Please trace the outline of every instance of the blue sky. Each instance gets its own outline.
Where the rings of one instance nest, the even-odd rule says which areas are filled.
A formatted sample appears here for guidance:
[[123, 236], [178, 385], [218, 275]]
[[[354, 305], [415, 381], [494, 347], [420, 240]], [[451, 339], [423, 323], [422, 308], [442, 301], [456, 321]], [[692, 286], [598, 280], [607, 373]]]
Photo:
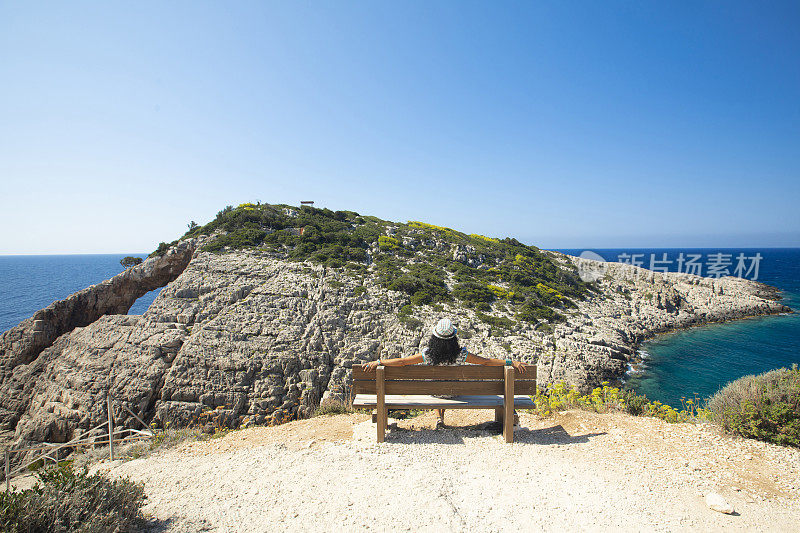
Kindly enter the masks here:
[[800, 246], [800, 4], [789, 2], [419, 2], [210, 3], [188, 2], [0, 2], [0, 253], [78, 253], [145, 252], [184, 233], [188, 221], [207, 222], [225, 205], [253, 201], [296, 204], [308, 198], [333, 209], [349, 209], [393, 220], [420, 220], [493, 236], [512, 236], [546, 248]]

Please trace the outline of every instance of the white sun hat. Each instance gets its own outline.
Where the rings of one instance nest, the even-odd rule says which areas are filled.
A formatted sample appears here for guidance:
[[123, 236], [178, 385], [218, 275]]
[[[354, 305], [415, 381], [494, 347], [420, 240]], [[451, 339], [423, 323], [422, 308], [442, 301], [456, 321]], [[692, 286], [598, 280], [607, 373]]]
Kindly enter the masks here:
[[443, 339], [448, 339], [452, 338], [456, 335], [457, 329], [453, 325], [450, 319], [446, 318], [441, 318], [433, 329], [433, 335], [438, 338]]

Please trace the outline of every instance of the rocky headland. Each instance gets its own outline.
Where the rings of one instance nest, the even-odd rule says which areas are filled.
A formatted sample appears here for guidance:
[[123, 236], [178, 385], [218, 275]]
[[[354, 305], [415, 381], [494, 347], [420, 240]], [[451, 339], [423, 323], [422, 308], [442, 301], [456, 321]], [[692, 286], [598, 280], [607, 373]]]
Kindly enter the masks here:
[[[779, 302], [779, 291], [766, 285], [730, 277], [711, 279], [685, 274], [657, 273], [619, 263], [603, 263], [539, 250], [508, 239], [501, 241], [419, 223], [397, 224], [348, 212], [246, 204], [221, 211], [214, 222], [196, 229], [136, 267], [41, 310], [0, 337], [0, 422], [17, 447], [34, 442], [63, 442], [105, 420], [105, 397], [112, 394], [118, 424], [134, 427], [139, 423], [120, 408], [123, 404], [147, 422], [159, 426], [209, 422], [229, 426], [255, 425], [306, 417], [323, 401], [348, 401], [351, 365], [381, 357], [388, 358], [413, 353], [427, 338], [429, 326], [444, 314], [458, 324], [462, 343], [475, 353], [504, 358], [509, 356], [538, 365], [541, 385], [563, 381], [585, 390], [603, 381], [621, 378], [642, 341], [667, 330], [752, 316], [792, 312]], [[138, 297], [159, 286], [165, 286], [150, 308], [140, 317], [125, 314]]]

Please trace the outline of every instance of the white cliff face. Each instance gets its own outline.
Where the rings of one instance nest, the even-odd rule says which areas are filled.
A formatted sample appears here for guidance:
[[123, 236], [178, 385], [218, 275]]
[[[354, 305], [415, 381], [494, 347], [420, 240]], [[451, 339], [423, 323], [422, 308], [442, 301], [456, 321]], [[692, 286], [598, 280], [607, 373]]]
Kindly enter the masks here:
[[[472, 311], [455, 303], [417, 308], [414, 315], [421, 325], [399, 320], [397, 312], [408, 301], [405, 295], [381, 288], [370, 274], [361, 276], [306, 263], [291, 263], [264, 252], [240, 251], [223, 254], [196, 252], [184, 271], [164, 288], [144, 316], [108, 315], [62, 336], [29, 363], [16, 366], [0, 386], [0, 403], [8, 428], [15, 428], [17, 442], [67, 440], [77, 428], [85, 429], [104, 421], [105, 392], [110, 390], [115, 401], [156, 424], [188, 424], [207, 419], [209, 410], [223, 424], [262, 423], [309, 415], [322, 399], [349, 400], [350, 367], [363, 361], [413, 354], [428, 337], [428, 329], [444, 314], [458, 325], [462, 343], [473, 352], [491, 357], [518, 359], [538, 364], [541, 384], [562, 380], [584, 389], [605, 380], [620, 377], [639, 342], [659, 332], [706, 322], [788, 311], [775, 300], [777, 291], [761, 284], [730, 278], [714, 280], [679, 274], [659, 274], [616, 263], [597, 263], [552, 253], [553, 259], [565, 265], [601, 270], [594, 294], [566, 312], [567, 322], [541, 332], [521, 322], [499, 336]], [[119, 409], [119, 424], [137, 425]], [[502, 303], [496, 303], [492, 315], [508, 315]]]

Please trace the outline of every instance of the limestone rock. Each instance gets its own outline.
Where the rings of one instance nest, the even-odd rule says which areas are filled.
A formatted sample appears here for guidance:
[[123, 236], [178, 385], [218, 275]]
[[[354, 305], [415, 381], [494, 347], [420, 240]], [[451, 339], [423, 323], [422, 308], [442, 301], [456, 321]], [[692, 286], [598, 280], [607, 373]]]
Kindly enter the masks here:
[[709, 508], [715, 511], [726, 514], [732, 514], [736, 511], [731, 504], [721, 495], [713, 492], [710, 492], [705, 495], [705, 501]]
[[[597, 291], [566, 315], [567, 321], [544, 333], [521, 321], [500, 338], [470, 310], [452, 301], [436, 312], [430, 305], [414, 308], [422, 327], [399, 321], [397, 312], [408, 301], [405, 295], [384, 289], [370, 273], [362, 278], [315, 264], [290, 262], [268, 252], [242, 250], [221, 254], [197, 252], [197, 241], [183, 241], [161, 258], [151, 259], [117, 277], [56, 303], [4, 334], [0, 343], [0, 425], [15, 430], [16, 445], [39, 441], [63, 441], [105, 420], [105, 396], [110, 391], [118, 426], [138, 427], [138, 423], [122, 407], [157, 425], [237, 426], [244, 422], [260, 424], [308, 416], [322, 402], [349, 402], [352, 366], [366, 361], [412, 354], [427, 340], [429, 327], [445, 314], [459, 326], [462, 344], [475, 353], [504, 359], [508, 356], [537, 365], [540, 384], [564, 381], [583, 390], [623, 375], [639, 344], [659, 332], [708, 322], [787, 311], [771, 287], [733, 278], [713, 280], [682, 274], [660, 274], [617, 263], [603, 264], [604, 274], [596, 283]], [[137, 297], [159, 283], [167, 285], [143, 316], [122, 315]], [[550, 252], [555, 262], [569, 269], [589, 261]], [[454, 255], [470, 261], [470, 250], [453, 250]], [[498, 303], [492, 314], [511, 317]], [[432, 241], [424, 246], [446, 246]]]
[[103, 315], [126, 313], [137, 299], [150, 291], [163, 286], [177, 277], [189, 262], [198, 243], [198, 239], [187, 239], [172, 248], [162, 256], [152, 257], [108, 280], [78, 292], [39, 311], [15, 327], [3, 333], [0, 339], [0, 384], [4, 381], [18, 365], [28, 363], [33, 360], [58, 337], [78, 327], [89, 325]]

